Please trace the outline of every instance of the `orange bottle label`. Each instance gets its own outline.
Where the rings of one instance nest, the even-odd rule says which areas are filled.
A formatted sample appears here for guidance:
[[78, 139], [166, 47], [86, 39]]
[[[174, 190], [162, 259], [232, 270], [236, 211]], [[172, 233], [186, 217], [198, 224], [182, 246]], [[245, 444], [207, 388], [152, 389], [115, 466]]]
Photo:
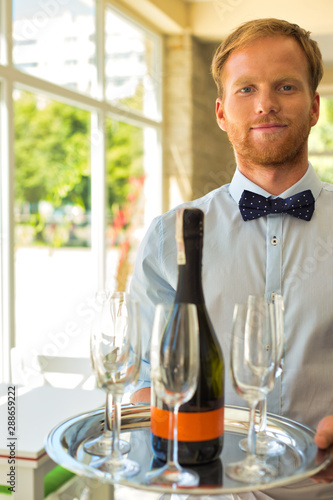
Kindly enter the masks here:
[[[190, 441], [194, 442], [199, 441], [206, 441], [218, 438], [219, 436], [223, 435], [224, 429], [224, 407], [219, 409], [210, 411], [193, 413], [183, 412], [178, 412], [178, 441]], [[160, 438], [169, 439], [169, 420], [170, 412], [166, 410], [157, 408], [153, 406], [151, 408], [151, 432]]]

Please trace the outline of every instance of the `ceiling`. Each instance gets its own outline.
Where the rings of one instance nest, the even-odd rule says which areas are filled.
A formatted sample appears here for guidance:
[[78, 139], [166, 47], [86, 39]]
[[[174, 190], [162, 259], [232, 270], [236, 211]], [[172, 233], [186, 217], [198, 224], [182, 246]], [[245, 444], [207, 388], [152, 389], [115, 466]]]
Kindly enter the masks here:
[[311, 32], [313, 37], [317, 40], [321, 48], [326, 65], [333, 66], [333, 0], [281, 0], [277, 2], [265, 0], [138, 0], [117, 0], [122, 4], [126, 4], [128, 8], [136, 11], [139, 16], [143, 17], [165, 34], [173, 34], [187, 32], [205, 41], [220, 41], [234, 28], [243, 22], [257, 18], [274, 17], [287, 20], [298, 24]]

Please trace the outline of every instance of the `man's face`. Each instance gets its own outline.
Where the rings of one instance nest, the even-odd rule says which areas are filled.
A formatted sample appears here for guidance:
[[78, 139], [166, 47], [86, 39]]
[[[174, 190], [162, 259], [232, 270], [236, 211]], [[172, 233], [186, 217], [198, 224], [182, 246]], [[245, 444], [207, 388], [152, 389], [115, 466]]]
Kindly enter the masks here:
[[319, 114], [319, 96], [312, 97], [309, 86], [308, 63], [305, 55], [295, 39], [284, 36], [275, 36], [256, 40], [241, 48], [234, 51], [229, 57], [223, 70], [222, 77], [224, 92], [223, 99], [217, 99], [216, 108], [217, 120], [221, 128], [227, 132], [234, 149], [238, 161], [249, 161], [254, 165], [278, 166], [291, 163], [307, 154], [307, 140], [311, 127], [316, 124]]

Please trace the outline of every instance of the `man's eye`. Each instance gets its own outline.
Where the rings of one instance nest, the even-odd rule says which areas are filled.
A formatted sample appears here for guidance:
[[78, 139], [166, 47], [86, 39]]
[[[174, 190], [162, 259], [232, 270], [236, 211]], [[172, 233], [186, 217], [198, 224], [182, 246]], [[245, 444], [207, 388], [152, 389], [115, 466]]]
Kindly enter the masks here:
[[253, 89], [249, 86], [243, 88], [239, 91], [242, 93], [250, 93], [252, 90]]
[[284, 85], [280, 88], [284, 91], [289, 91], [293, 89], [292, 85]]

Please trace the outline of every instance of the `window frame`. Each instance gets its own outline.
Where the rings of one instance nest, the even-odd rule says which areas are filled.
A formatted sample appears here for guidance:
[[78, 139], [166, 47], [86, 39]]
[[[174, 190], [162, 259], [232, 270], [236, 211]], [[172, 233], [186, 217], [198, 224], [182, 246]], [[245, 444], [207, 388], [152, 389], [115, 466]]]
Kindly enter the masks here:
[[104, 47], [105, 35], [105, 11], [110, 8], [154, 38], [159, 59], [159, 71], [161, 72], [163, 63], [162, 36], [140, 20], [115, 6], [112, 0], [96, 0], [96, 43], [97, 89], [94, 97], [65, 88], [20, 71], [13, 66], [12, 53], [12, 1], [1, 2], [0, 9], [0, 139], [1, 143], [0, 154], [0, 228], [1, 232], [0, 247], [0, 271], [1, 275], [0, 296], [1, 353], [0, 374], [0, 382], [10, 382], [10, 351], [15, 345], [15, 297], [14, 232], [14, 137], [13, 92], [14, 87], [27, 91], [40, 93], [58, 101], [87, 110], [91, 113], [91, 163], [94, 167], [91, 172], [91, 248], [95, 271], [97, 290], [105, 285], [106, 263], [105, 227], [106, 217], [106, 183], [105, 179], [106, 165], [106, 142], [104, 125], [106, 117], [141, 127], [149, 127], [155, 130], [158, 142], [158, 165], [154, 165], [155, 172], [154, 176], [158, 183], [160, 206], [155, 208], [158, 213], [162, 211], [162, 147], [161, 143], [162, 129], [162, 89], [159, 88], [158, 102], [159, 112], [156, 119], [149, 118], [137, 111], [108, 103], [105, 99]]

